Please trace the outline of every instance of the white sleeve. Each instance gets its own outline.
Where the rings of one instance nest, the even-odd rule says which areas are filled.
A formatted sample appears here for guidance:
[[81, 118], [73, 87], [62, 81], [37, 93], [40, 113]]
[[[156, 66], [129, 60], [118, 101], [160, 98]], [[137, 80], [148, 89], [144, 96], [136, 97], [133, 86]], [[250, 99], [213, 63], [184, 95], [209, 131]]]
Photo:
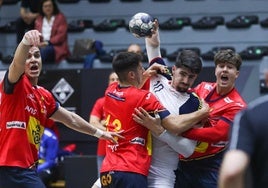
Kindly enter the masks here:
[[165, 131], [158, 136], [158, 138], [162, 141], [166, 143], [173, 149], [177, 152], [185, 157], [189, 157], [194, 151], [195, 147], [197, 143], [197, 141], [192, 140], [179, 136], [175, 136], [177, 135], [172, 134], [165, 130]]
[[160, 46], [160, 42], [159, 31], [157, 30], [156, 34], [155, 34], [151, 37], [150, 38], [146, 37], [145, 38], [146, 49], [149, 62], [153, 59], [157, 57], [161, 57]]

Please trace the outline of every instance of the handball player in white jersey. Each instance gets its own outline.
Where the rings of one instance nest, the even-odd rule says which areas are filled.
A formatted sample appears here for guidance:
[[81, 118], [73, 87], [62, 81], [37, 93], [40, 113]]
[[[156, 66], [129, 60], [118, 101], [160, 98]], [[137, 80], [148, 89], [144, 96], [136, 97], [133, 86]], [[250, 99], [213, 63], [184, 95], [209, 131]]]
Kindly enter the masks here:
[[[183, 114], [192, 112], [197, 110], [201, 107], [201, 103], [198, 97], [192, 93], [188, 92], [188, 90], [193, 84], [202, 68], [202, 62], [199, 56], [195, 52], [188, 50], [184, 50], [178, 54], [175, 64], [172, 68], [172, 76], [169, 74], [158, 74], [150, 78], [149, 83], [150, 81], [149, 88], [150, 90], [172, 114]], [[148, 177], [148, 188], [173, 188], [176, 176], [174, 171], [177, 169], [178, 161], [179, 161], [178, 154], [179, 153], [186, 157], [192, 154], [196, 145], [196, 141], [191, 140], [172, 134], [165, 130], [164, 132], [159, 135], [153, 134], [153, 151], [151, 164]], [[153, 36], [145, 38], [147, 54], [152, 69], [155, 63], [165, 65], [165, 61], [161, 58], [160, 47], [160, 38], [157, 26]], [[154, 133], [153, 127], [148, 127]]]

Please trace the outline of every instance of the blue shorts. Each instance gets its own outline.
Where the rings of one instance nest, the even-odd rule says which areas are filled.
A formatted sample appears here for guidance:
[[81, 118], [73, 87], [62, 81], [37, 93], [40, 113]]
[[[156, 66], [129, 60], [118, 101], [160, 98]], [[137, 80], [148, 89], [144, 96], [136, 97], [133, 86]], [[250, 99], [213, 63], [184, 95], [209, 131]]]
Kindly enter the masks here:
[[0, 188], [46, 188], [42, 181], [38, 176], [37, 172], [36, 171], [31, 169], [27, 169], [16, 167], [10, 167], [0, 166]]
[[223, 153], [222, 151], [221, 153], [217, 154], [214, 156], [199, 160], [185, 161], [179, 161], [178, 168], [176, 172], [176, 182], [174, 187], [177, 188], [217, 188], [218, 175], [220, 166], [222, 161]]
[[100, 177], [101, 179], [102, 188], [147, 188], [147, 177], [141, 174], [131, 172], [115, 171], [112, 171], [108, 172], [103, 172]]

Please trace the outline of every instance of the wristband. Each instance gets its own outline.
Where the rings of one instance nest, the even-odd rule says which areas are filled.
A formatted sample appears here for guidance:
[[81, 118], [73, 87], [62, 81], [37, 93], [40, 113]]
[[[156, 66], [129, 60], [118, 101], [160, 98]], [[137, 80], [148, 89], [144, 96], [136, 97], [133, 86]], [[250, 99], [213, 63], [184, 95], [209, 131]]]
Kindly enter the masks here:
[[98, 129], [96, 129], [96, 131], [93, 136], [97, 137], [98, 138], [99, 138], [104, 135], [104, 132], [102, 130]]
[[30, 44], [30, 43], [24, 36], [21, 42], [25, 45], [29, 46]]

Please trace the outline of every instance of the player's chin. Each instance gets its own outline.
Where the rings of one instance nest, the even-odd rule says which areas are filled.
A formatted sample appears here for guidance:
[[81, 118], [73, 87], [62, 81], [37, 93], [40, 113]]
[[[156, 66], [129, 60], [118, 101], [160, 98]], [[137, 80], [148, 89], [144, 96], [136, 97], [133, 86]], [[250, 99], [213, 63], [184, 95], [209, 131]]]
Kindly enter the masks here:
[[177, 87], [177, 91], [180, 92], [185, 93], [183, 92], [187, 92], [189, 88], [187, 87]]
[[40, 71], [30, 71], [28, 74], [29, 77], [34, 78], [38, 78], [40, 74]]

